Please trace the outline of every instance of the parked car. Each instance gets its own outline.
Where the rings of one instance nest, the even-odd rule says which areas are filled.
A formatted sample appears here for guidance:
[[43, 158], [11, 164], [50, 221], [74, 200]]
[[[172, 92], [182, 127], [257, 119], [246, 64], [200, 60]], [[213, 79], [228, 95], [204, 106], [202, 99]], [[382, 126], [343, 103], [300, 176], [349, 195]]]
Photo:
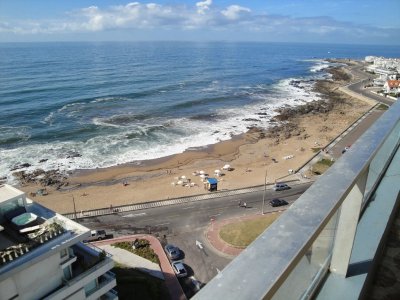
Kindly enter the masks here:
[[185, 277], [187, 276], [187, 272], [182, 262], [181, 261], [177, 261], [172, 263], [172, 267], [174, 271], [175, 272], [177, 277]]
[[290, 188], [287, 184], [283, 183], [276, 183], [273, 187], [274, 190], [276, 191], [280, 191], [290, 189]]
[[101, 240], [106, 238], [106, 231], [104, 230], [91, 230], [91, 235], [83, 242], [88, 242], [92, 241]]
[[272, 199], [270, 202], [271, 206], [274, 207], [283, 206], [288, 204], [288, 202], [282, 199], [274, 198], [276, 199]]
[[177, 247], [171, 244], [167, 244], [164, 248], [166, 253], [171, 260], [178, 259], [180, 255], [180, 249]]

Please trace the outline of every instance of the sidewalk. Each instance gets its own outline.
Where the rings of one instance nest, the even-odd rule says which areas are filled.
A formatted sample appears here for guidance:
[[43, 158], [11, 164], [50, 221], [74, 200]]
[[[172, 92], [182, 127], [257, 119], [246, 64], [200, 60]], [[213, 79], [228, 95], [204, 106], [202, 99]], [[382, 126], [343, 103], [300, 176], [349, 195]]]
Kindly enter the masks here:
[[129, 241], [133, 241], [138, 238], [146, 239], [151, 243], [151, 247], [158, 256], [160, 262], [160, 266], [164, 276], [166, 286], [169, 291], [170, 297], [171, 300], [185, 300], [187, 299], [175, 274], [169, 261], [159, 240], [153, 236], [149, 235], [129, 235], [107, 240], [98, 241], [91, 244], [98, 245], [106, 245], [111, 244], [116, 242]]

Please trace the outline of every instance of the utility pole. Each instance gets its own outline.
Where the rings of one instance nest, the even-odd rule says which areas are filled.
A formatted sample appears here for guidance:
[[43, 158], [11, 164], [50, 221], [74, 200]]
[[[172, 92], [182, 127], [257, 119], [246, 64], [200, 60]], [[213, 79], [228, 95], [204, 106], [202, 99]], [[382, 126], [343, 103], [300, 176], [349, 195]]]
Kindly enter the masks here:
[[267, 170], [266, 168], [265, 176], [264, 191], [263, 195], [262, 210], [262, 215], [264, 215], [264, 211], [265, 199], [266, 192], [267, 176]]
[[74, 213], [74, 217], [76, 221], [77, 219], [76, 209], [75, 202], [74, 197], [75, 196], [71, 195], [73, 203]]

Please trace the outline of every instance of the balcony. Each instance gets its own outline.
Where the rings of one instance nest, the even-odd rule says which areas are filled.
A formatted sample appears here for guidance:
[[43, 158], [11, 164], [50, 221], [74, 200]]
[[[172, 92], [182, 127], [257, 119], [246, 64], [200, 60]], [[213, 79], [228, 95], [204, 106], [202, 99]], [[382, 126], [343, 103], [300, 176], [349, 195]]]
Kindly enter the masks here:
[[83, 289], [86, 285], [95, 280], [98, 279], [99, 286], [89, 292], [90, 299], [94, 299], [98, 298], [109, 290], [116, 286], [116, 282], [115, 277], [109, 270], [113, 268], [114, 264], [110, 254], [104, 252], [100, 249], [89, 247], [80, 242], [72, 247], [74, 254], [70, 261], [72, 261], [71, 266], [72, 273], [70, 279], [64, 279], [62, 285], [46, 297], [43, 299], [65, 299], [78, 290]]
[[397, 210], [400, 204], [400, 150], [400, 103], [397, 102], [325, 173], [273, 224], [196, 295], [194, 299], [357, 299], [368, 294], [384, 247]]
[[118, 300], [118, 296], [117, 292], [113, 289], [112, 289], [105, 294], [98, 299], [102, 300]]
[[[116, 279], [115, 274], [109, 271], [98, 278], [98, 284], [96, 288], [90, 291], [91, 292], [87, 294], [87, 299], [90, 300], [94, 300], [100, 298], [102, 295], [107, 294], [108, 291], [112, 290], [116, 285]], [[110, 299], [109, 296], [117, 296], [116, 292], [115, 294], [111, 293], [112, 295], [107, 295], [104, 297], [109, 297], [105, 299]], [[115, 299], [119, 298], [118, 297], [116, 298], [111, 298], [111, 299]]]

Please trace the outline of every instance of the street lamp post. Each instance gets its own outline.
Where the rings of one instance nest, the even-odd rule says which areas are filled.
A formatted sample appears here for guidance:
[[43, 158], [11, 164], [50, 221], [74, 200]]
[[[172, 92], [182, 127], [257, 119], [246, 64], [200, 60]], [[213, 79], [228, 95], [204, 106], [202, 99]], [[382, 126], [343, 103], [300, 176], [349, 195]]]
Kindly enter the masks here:
[[263, 195], [262, 210], [262, 215], [264, 215], [264, 211], [265, 199], [266, 190], [267, 178], [267, 168], [266, 170], [265, 176], [264, 191]]
[[75, 202], [74, 197], [75, 196], [71, 195], [73, 203], [74, 213], [74, 217], [76, 221], [77, 219], [76, 209]]

